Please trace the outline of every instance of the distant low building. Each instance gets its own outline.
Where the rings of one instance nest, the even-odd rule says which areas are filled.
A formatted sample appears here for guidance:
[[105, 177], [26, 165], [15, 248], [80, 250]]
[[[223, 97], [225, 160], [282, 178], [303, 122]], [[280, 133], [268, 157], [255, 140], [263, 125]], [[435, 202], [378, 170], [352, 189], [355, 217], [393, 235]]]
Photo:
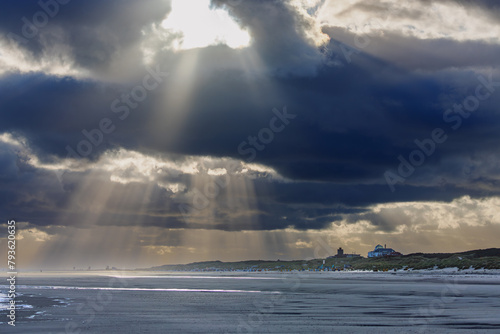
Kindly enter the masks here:
[[344, 256], [344, 252], [342, 248], [340, 247], [337, 251], [337, 257], [342, 257]]
[[392, 256], [401, 256], [402, 254], [398, 252], [391, 248], [386, 248], [385, 244], [384, 246], [383, 246], [379, 244], [375, 247], [374, 251], [368, 252], [368, 257], [371, 258], [375, 257]]
[[343, 249], [340, 246], [337, 251], [337, 254], [333, 256], [327, 257], [330, 258], [348, 258], [357, 257], [361, 257], [361, 255], [359, 254], [345, 254]]

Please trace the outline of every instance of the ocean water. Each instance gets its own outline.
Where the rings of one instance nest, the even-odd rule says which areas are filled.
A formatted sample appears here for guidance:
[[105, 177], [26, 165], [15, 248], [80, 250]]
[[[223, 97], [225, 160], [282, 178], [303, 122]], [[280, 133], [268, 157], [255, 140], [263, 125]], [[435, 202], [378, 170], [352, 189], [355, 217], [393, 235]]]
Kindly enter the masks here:
[[[52, 273], [41, 275], [24, 275], [18, 278], [18, 303], [23, 306], [16, 310], [16, 328], [6, 325], [6, 308], [0, 309], [0, 333], [308, 333], [425, 333], [429, 332], [452, 333], [485, 333], [500, 332], [500, 320], [498, 316], [500, 309], [500, 276], [467, 276], [367, 273], [217, 273], [212, 274], [131, 272], [117, 273], [104, 272], [87, 274], [75, 273]], [[5, 285], [0, 285], [0, 305], [6, 305]]]
[[[10, 304], [10, 300], [7, 293], [0, 292], [0, 311], [5, 312], [8, 308]], [[16, 303], [16, 308], [19, 309], [29, 309], [33, 308], [33, 305], [31, 305], [24, 303]], [[17, 300], [18, 300], [23, 297], [23, 295], [19, 293], [16, 294]], [[8, 287], [6, 290], [5, 287], [7, 286], [0, 286], [1, 291], [8, 291]], [[5, 320], [3, 317], [1, 320], [0, 318], [0, 323], [4, 322]]]

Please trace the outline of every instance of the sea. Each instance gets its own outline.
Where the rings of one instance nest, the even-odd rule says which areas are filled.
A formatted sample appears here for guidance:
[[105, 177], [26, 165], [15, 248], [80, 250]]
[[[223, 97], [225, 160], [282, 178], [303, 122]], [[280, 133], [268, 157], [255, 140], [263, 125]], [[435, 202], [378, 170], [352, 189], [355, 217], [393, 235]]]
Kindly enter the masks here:
[[306, 271], [286, 272], [183, 272], [97, 271], [85, 272], [20, 273], [16, 283], [14, 322], [8, 296], [9, 285], [0, 285], [0, 333], [242, 333], [491, 333], [500, 332], [500, 274], [487, 272], [463, 274], [451, 272], [310, 272]]

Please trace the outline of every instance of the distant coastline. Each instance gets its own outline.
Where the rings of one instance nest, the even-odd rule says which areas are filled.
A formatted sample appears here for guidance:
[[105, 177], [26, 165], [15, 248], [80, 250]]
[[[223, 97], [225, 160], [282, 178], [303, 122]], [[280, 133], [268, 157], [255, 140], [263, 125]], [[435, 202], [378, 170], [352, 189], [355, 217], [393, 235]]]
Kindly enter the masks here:
[[253, 260], [233, 262], [211, 261], [197, 262], [186, 264], [167, 265], [157, 266], [140, 270], [163, 271], [248, 271], [252, 272], [265, 271], [342, 271], [357, 270], [380, 271], [414, 270], [455, 268], [459, 271], [473, 269], [500, 269], [500, 248], [490, 248], [454, 253], [415, 253], [406, 255], [371, 258], [357, 257], [348, 258], [342, 257], [332, 257], [325, 259], [297, 260], [286, 261], [278, 260]]

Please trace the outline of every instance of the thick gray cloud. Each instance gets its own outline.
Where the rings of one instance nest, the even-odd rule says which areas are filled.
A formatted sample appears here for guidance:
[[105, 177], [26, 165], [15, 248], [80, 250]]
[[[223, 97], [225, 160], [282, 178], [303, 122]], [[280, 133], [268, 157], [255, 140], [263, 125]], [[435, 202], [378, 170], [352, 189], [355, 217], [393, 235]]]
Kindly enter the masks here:
[[[1, 211], [48, 229], [52, 224], [78, 226], [88, 221], [107, 226], [131, 226], [139, 223], [150, 227], [233, 230], [275, 230], [291, 226], [297, 229], [323, 229], [351, 214], [350, 223], [365, 219], [385, 233], [394, 230], [398, 218], [370, 213], [370, 207], [381, 203], [431, 201], [452, 202], [455, 198], [499, 196], [498, 152], [500, 110], [499, 46], [483, 40], [427, 39], [387, 30], [384, 34], [369, 33], [370, 45], [363, 48], [355, 45], [356, 36], [345, 27], [328, 25], [321, 28], [331, 39], [328, 44], [317, 47], [310, 18], [287, 1], [243, 1], [234, 7], [224, 1], [213, 1], [215, 7], [226, 8], [252, 38], [251, 46], [235, 50], [221, 44], [193, 50], [171, 51], [168, 40], [155, 37], [153, 31], [170, 11], [169, 2], [77, 2], [62, 6], [59, 14], [36, 37], [19, 46], [32, 62], [41, 62], [48, 51], [65, 45], [73, 68], [88, 70], [87, 77], [56, 76], [50, 73], [8, 71], [0, 77], [0, 131], [27, 140], [22, 150], [4, 142], [1, 147]], [[193, 157], [229, 158], [266, 165], [276, 174], [233, 175], [233, 187], [223, 188], [203, 209], [184, 216], [178, 205], [186, 204], [192, 207], [196, 189], [225, 177], [209, 175], [208, 168], [199, 174], [164, 168], [155, 174], [139, 173], [140, 161], [126, 168], [101, 169], [108, 153], [123, 150], [181, 164]], [[383, 174], [388, 170], [397, 172], [400, 155], [407, 159], [416, 148], [415, 140], [430, 139], [434, 129], [441, 128], [449, 138], [391, 193]], [[61, 178], [41, 164], [54, 166], [69, 156], [67, 146], [76, 151], [80, 142], [88, 139], [82, 132], [98, 128], [103, 118], [109, 118], [115, 128], [93, 147], [80, 168], [69, 168]], [[5, 33], [20, 31], [20, 18], [40, 9], [34, 3], [11, 4], [0, 14], [0, 30]], [[157, 69], [166, 73], [157, 88], [147, 91], [147, 98], [132, 107], [122, 100]], [[264, 137], [276, 117], [275, 107], [282, 116], [285, 108], [291, 116], [262, 148], [252, 147], [250, 137]], [[490, 93], [467, 118], [446, 111], [477, 95], [477, 87], [483, 85], [479, 92]], [[148, 34], [148, 44], [156, 47], [150, 63], [146, 65], [140, 47]], [[103, 80], [103, 73], [116, 71], [117, 68], [129, 74], [126, 80]], [[361, 2], [347, 11], [377, 11], [379, 8], [368, 2]], [[425, 14], [401, 13], [415, 20]], [[102, 200], [93, 212], [96, 198]], [[223, 162], [211, 169], [226, 167]], [[493, 84], [484, 86], [490, 76]]]
[[252, 47], [262, 60], [269, 66], [272, 73], [280, 75], [295, 74], [301, 75], [315, 73], [318, 64], [322, 58], [313, 41], [308, 38], [307, 32], [311, 27], [311, 23], [291, 6], [288, 1], [268, 1], [264, 0], [252, 1], [242, 1], [237, 5], [228, 5], [232, 1], [214, 0], [211, 2], [218, 7], [224, 5], [237, 20], [241, 26], [248, 29], [253, 41]]
[[84, 1], [74, 0], [65, 4], [60, 4], [56, 1], [40, 1], [46, 5], [40, 6], [39, 1], [33, 0], [20, 3], [11, 2], [5, 3], [0, 15], [0, 36], [13, 47], [17, 45], [21, 48], [26, 56], [30, 57], [32, 62], [41, 62], [45, 57], [66, 55], [73, 62], [72, 66], [98, 74], [103, 71], [117, 71], [113, 68], [118, 62], [124, 70], [141, 62], [142, 57], [139, 46], [143, 35], [143, 31], [148, 31], [152, 25], [157, 24], [166, 17], [170, 10], [170, 0], [149, 0], [140, 2], [132, 1]]
[[[377, 33], [363, 34], [363, 43], [369, 44], [361, 50], [396, 66], [412, 71], [417, 70], [437, 71], [445, 69], [476, 67], [498, 67], [500, 63], [498, 56], [500, 49], [500, 45], [487, 43], [483, 41], [468, 41], [460, 42], [443, 38], [437, 39], [420, 39], [415, 37], [389, 32], [382, 35]], [[358, 35], [340, 27], [324, 27], [323, 31], [336, 41], [350, 46], [356, 48], [356, 39]]]

